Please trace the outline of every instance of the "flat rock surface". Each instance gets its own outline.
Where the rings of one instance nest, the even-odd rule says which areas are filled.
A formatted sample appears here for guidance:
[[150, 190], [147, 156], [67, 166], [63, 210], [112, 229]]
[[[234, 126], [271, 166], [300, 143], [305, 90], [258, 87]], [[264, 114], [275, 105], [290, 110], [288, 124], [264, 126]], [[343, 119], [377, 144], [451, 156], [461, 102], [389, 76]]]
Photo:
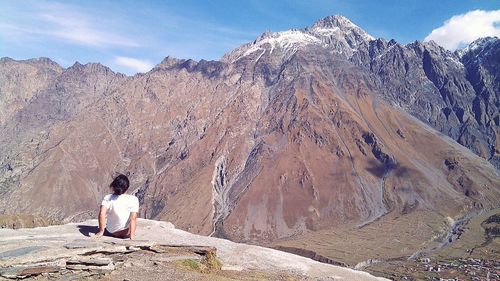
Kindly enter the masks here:
[[[46, 278], [60, 274], [65, 276], [86, 277], [91, 276], [114, 280], [118, 280], [127, 272], [140, 279], [153, 279], [161, 273], [174, 272], [171, 278], [226, 280], [255, 278], [305, 280], [385, 280], [361, 271], [320, 263], [307, 258], [267, 248], [257, 246], [235, 243], [228, 240], [196, 235], [175, 228], [172, 223], [138, 219], [137, 240], [123, 240], [110, 237], [94, 238], [93, 234], [97, 229], [97, 220], [91, 220], [79, 223], [28, 229], [0, 229], [0, 278], [19, 278], [23, 277]], [[215, 275], [202, 275], [203, 269], [191, 271], [184, 268], [184, 271], [174, 270], [184, 261], [195, 264], [206, 254], [215, 252], [222, 269]]]

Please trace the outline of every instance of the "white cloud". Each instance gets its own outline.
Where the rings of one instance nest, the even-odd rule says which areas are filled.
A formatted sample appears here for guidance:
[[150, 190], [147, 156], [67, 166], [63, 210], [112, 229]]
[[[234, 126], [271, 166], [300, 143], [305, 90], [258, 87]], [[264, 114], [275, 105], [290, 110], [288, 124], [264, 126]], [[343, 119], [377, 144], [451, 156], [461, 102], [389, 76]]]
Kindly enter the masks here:
[[123, 36], [110, 32], [98, 27], [92, 26], [91, 20], [85, 17], [85, 15], [74, 13], [66, 13], [62, 14], [49, 13], [47, 14], [42, 14], [41, 18], [47, 22], [52, 23], [54, 28], [52, 30], [45, 32], [49, 35], [70, 41], [74, 43], [97, 47], [119, 46], [126, 47], [138, 47], [139, 44]]
[[126, 36], [121, 35], [111, 26], [107, 26], [111, 19], [99, 18], [92, 14], [87, 13], [83, 10], [71, 5], [56, 3], [49, 3], [41, 1], [32, 3], [30, 7], [25, 10], [20, 12], [13, 9], [13, 15], [9, 15], [0, 20], [0, 35], [17, 38], [31, 38], [35, 36], [41, 38], [45, 38], [49, 37], [80, 45], [95, 47], [139, 47], [140, 44]]
[[114, 62], [118, 65], [134, 70], [134, 71], [143, 73], [147, 72], [152, 69], [154, 65], [149, 61], [147, 60], [143, 60], [127, 57], [121, 57], [121, 56], [115, 58]]
[[[82, 1], [36, 0], [11, 1], [0, 0], [0, 52], [5, 51], [8, 55], [20, 58], [36, 56], [55, 56], [64, 57], [68, 60], [91, 61], [112, 61], [108, 55], [125, 54], [132, 56], [140, 55], [153, 61], [158, 60], [168, 55], [180, 58], [203, 59], [218, 59], [226, 52], [254, 39], [261, 33], [254, 30], [232, 28], [220, 23], [212, 17], [201, 14], [197, 17], [190, 11], [177, 5], [175, 1], [154, 6], [158, 9], [137, 3], [126, 5], [118, 1]], [[135, 7], [144, 7], [144, 10], [138, 9], [130, 10]], [[192, 44], [195, 37], [197, 44]]]
[[428, 41], [432, 40], [447, 49], [454, 50], [481, 37], [492, 36], [500, 37], [500, 10], [491, 11], [475, 10], [466, 13], [454, 16], [448, 20], [440, 27], [433, 30], [423, 41]]

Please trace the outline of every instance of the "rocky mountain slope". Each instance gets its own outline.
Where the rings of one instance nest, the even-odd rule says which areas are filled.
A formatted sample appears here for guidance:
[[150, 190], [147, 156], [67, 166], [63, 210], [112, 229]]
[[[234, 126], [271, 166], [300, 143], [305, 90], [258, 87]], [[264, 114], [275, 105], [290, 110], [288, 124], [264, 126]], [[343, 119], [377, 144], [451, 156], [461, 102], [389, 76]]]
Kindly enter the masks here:
[[[404, 46], [393, 40], [376, 39], [342, 16], [333, 16], [322, 19], [307, 29], [264, 34], [253, 43], [245, 45], [226, 55], [223, 61], [233, 62], [247, 56], [257, 57], [265, 54], [266, 48], [274, 58], [281, 56], [281, 63], [302, 46], [312, 49], [319, 47], [330, 52], [333, 56], [346, 60], [371, 72], [371, 83], [378, 85], [379, 95], [392, 105], [402, 109], [450, 137], [500, 168], [498, 145], [498, 140], [500, 122], [499, 97], [500, 73], [498, 69], [499, 62], [500, 42], [496, 37], [479, 39], [466, 48], [453, 53], [444, 49], [433, 42], [415, 42]], [[281, 52], [272, 52], [277, 45]]]
[[[225, 55], [220, 61], [179, 60], [168, 57], [148, 73], [127, 77], [99, 64], [79, 64], [63, 69], [47, 59], [16, 61], [5, 58], [0, 61], [0, 86], [3, 117], [0, 141], [0, 213], [27, 213], [67, 221], [75, 221], [95, 216], [99, 204], [115, 172], [130, 173], [132, 192], [140, 198], [142, 217], [169, 220], [181, 228], [197, 233], [257, 243], [271, 243], [288, 239], [296, 241], [313, 234], [333, 233], [336, 229], [350, 238], [362, 228], [372, 229], [359, 238], [360, 244], [370, 238], [376, 245], [380, 230], [391, 229], [410, 244], [406, 247], [387, 241], [387, 256], [408, 256], [440, 246], [457, 224], [500, 206], [500, 180], [497, 163], [498, 155], [498, 38], [480, 39], [461, 52], [451, 53], [432, 43], [416, 42], [405, 46], [372, 37], [342, 16], [328, 17], [305, 29], [265, 34]], [[321, 241], [335, 245], [328, 235]]]
[[463, 50], [453, 53], [446, 50], [431, 41], [423, 43], [417, 41], [405, 46], [400, 45], [394, 41], [387, 42], [382, 39], [370, 42], [369, 48], [362, 59], [358, 63], [368, 69], [376, 75], [383, 87], [383, 98], [457, 141], [471, 150], [476, 154], [488, 160], [498, 169], [500, 168], [499, 151], [499, 94], [500, 76], [498, 71], [500, 46], [500, 41], [497, 37], [479, 39]]

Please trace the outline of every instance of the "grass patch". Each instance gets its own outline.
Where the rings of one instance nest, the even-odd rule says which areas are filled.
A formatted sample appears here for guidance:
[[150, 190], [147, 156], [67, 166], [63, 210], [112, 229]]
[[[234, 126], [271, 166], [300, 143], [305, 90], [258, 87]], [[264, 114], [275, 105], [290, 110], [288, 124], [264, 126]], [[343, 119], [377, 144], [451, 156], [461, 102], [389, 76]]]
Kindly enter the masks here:
[[202, 257], [202, 259], [197, 259], [193, 258], [189, 259], [185, 259], [180, 262], [182, 265], [191, 269], [199, 272], [206, 273], [218, 272], [222, 269], [222, 264], [217, 257], [215, 248], [206, 247], [201, 249], [193, 249], [194, 252]]
[[192, 259], [184, 259], [186, 260], [182, 260], [181, 264], [193, 270], [198, 271], [202, 271], [203, 268], [201, 267], [205, 267], [199, 261]]
[[203, 260], [204, 265], [208, 268], [209, 271], [217, 271], [221, 270], [222, 264], [214, 252], [208, 252], [204, 259]]
[[208, 273], [217, 272], [221, 270], [222, 264], [219, 259], [214, 255], [216, 254], [209, 254], [206, 256], [201, 260], [189, 259], [182, 260], [181, 263], [184, 266], [191, 269], [192, 270], [204, 273]]

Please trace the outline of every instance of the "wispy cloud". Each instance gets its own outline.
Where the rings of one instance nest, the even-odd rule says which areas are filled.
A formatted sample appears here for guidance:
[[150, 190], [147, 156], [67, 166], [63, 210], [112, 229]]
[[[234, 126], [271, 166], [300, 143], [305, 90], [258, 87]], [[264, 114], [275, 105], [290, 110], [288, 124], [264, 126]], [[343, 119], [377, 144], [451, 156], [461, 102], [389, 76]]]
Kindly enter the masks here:
[[101, 27], [93, 26], [91, 19], [80, 13], [72, 11], [72, 13], [61, 11], [63, 13], [46, 13], [41, 15], [41, 19], [42, 19], [53, 24], [54, 29], [48, 32], [49, 35], [70, 41], [74, 43], [98, 47], [118, 46], [127, 47], [137, 47], [141, 45], [126, 37], [106, 30]]
[[93, 47], [139, 47], [140, 44], [124, 35], [112, 31], [102, 23], [103, 20], [95, 17], [76, 7], [65, 4], [57, 3], [35, 2], [32, 7], [22, 12], [21, 18], [26, 20], [21, 20], [16, 15], [10, 22], [8, 18], [4, 18], [0, 24], [0, 32], [17, 38], [38, 36], [43, 37], [50, 37], [61, 40], [68, 43]]
[[144, 73], [152, 69], [154, 65], [149, 61], [147, 60], [135, 59], [137, 58], [124, 57], [118, 56], [120, 57], [115, 57], [114, 62], [118, 65], [128, 68], [136, 72], [139, 72]]
[[240, 45], [254, 39], [260, 32], [255, 31], [260, 29], [244, 22], [234, 25], [226, 19], [215, 17], [204, 8], [207, 4], [185, 4], [175, 1], [160, 1], [146, 4], [139, 1], [125, 2], [91, 0], [85, 1], [38, 0], [0, 0], [0, 55], [21, 59], [44, 56], [51, 57], [64, 66], [70, 66], [74, 61], [87, 62], [100, 62], [109, 65], [113, 70], [128, 74], [147, 71], [167, 56], [196, 59], [219, 59], [223, 54]]
[[454, 50], [481, 37], [492, 36], [496, 36], [500, 37], [500, 10], [491, 11], [476, 10], [454, 16], [448, 20], [440, 27], [433, 30], [423, 41], [428, 41], [432, 40], [447, 49]]

